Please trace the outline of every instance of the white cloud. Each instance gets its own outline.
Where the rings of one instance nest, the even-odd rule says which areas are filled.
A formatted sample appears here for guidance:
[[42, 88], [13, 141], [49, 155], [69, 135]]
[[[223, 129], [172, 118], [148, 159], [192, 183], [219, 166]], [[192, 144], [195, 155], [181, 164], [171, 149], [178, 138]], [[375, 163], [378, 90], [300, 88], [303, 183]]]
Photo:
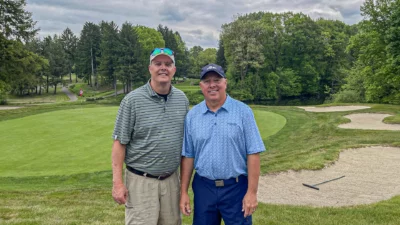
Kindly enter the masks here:
[[102, 20], [113, 21], [119, 25], [127, 21], [135, 25], [137, 24], [155, 28], [160, 24], [179, 32], [188, 47], [199, 45], [204, 48], [211, 47], [217, 47], [221, 24], [232, 22], [235, 15], [261, 11], [266, 11], [279, 13], [288, 11], [305, 13], [315, 19], [320, 17], [340, 20], [348, 24], [358, 23], [362, 18], [359, 10], [364, 0], [251, 0], [179, 0], [175, 1], [159, 0], [115, 0], [111, 1], [99, 0], [27, 0], [26, 10], [33, 13], [33, 20], [38, 21], [37, 25], [41, 30], [38, 34], [42, 36], [60, 34], [68, 26], [75, 34], [79, 34], [85, 22], [91, 22], [98, 23]]

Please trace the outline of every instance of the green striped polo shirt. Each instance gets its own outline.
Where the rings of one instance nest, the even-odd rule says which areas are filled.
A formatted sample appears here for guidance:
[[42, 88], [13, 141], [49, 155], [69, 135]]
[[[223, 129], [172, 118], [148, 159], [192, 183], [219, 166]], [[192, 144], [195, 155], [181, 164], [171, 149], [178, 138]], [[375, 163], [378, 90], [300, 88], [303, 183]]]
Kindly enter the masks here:
[[125, 96], [121, 103], [116, 119], [113, 135], [113, 140], [119, 140], [121, 144], [126, 145], [125, 164], [135, 169], [157, 176], [176, 171], [180, 163], [183, 137], [184, 120], [189, 106], [188, 99], [182, 91], [172, 86], [166, 101], [153, 90], [148, 81], [148, 83], [136, 89]]

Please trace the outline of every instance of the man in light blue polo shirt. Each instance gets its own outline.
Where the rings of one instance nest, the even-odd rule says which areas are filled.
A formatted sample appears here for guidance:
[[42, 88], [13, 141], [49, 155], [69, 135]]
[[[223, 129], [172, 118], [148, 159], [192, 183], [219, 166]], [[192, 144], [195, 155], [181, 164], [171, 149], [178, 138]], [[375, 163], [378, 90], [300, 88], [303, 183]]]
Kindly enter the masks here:
[[205, 100], [192, 108], [186, 116], [181, 166], [181, 187], [180, 210], [185, 215], [190, 215], [191, 211], [188, 189], [193, 170], [197, 170], [193, 179], [192, 187], [194, 192], [194, 217], [193, 224], [200, 225], [212, 225], [220, 224], [222, 218], [226, 225], [237, 224], [252, 224], [252, 215], [258, 206], [257, 197], [258, 182], [260, 173], [260, 160], [259, 153], [266, 150], [258, 130], [251, 108], [243, 103], [232, 98], [226, 94], [227, 81], [224, 71], [219, 65], [210, 64], [201, 69], [200, 86]]

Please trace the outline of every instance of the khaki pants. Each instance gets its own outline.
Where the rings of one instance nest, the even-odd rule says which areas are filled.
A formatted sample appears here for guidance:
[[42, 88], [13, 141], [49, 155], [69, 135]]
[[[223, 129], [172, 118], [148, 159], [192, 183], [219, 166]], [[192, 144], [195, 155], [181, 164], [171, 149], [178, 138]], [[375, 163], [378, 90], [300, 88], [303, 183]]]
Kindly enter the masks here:
[[128, 197], [125, 206], [125, 225], [181, 225], [181, 219], [179, 207], [179, 203], [180, 191], [178, 173], [176, 172], [166, 179], [164, 180], [159, 180], [152, 178], [148, 178], [134, 174], [126, 170], [125, 173], [125, 180], [128, 191]]

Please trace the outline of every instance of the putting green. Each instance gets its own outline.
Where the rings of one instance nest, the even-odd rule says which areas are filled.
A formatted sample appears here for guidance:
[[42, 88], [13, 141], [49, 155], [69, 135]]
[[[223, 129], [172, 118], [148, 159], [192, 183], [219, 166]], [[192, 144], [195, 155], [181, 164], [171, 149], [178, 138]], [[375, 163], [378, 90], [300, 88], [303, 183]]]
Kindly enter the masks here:
[[1, 148], [0, 163], [0, 176], [9, 176], [13, 177], [30, 176], [57, 175], [92, 172], [104, 170], [109, 170], [111, 167], [111, 150], [112, 138], [111, 140], [113, 125], [118, 107], [104, 107], [100, 108], [89, 108], [58, 111], [40, 114], [17, 119], [4, 121], [0, 122], [0, 144]]
[[260, 110], [253, 110], [254, 116], [255, 116], [257, 125], [261, 135], [263, 139], [264, 139], [277, 133], [285, 126], [286, 122], [286, 118], [281, 115], [272, 112]]
[[[58, 111], [40, 114], [17, 119], [9, 120], [0, 122], [0, 176], [5, 177], [15, 177], [61, 175], [68, 175], [72, 174], [111, 170], [111, 147], [112, 141], [111, 137], [117, 111], [119, 107], [102, 107], [100, 108], [89, 108]], [[285, 118], [277, 114], [266, 111], [254, 110], [255, 115], [259, 129], [263, 139], [276, 133], [283, 127], [286, 122]]]

